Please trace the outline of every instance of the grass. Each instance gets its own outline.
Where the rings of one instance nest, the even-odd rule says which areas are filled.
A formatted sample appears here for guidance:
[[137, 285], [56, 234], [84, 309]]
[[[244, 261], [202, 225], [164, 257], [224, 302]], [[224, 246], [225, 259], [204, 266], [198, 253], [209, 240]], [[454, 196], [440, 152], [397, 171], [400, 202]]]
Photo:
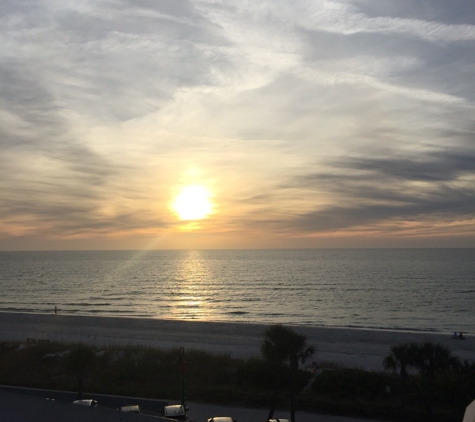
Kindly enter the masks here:
[[[314, 377], [312, 371], [299, 370], [296, 377], [297, 391], [306, 391], [298, 396], [297, 406], [299, 410], [387, 420], [399, 420], [401, 416], [400, 404], [401, 392], [399, 379], [395, 374], [351, 369], [328, 362], [318, 367], [318, 375]], [[84, 372], [84, 390], [89, 392], [179, 401], [181, 396], [181, 367], [177, 364], [178, 350], [168, 351], [142, 346], [113, 346], [103, 349], [89, 346], [95, 356]], [[187, 400], [191, 401], [252, 407], [269, 407], [275, 377], [275, 373], [267, 363], [258, 358], [242, 359], [233, 358], [228, 355], [216, 355], [198, 351], [187, 350], [185, 358], [187, 363], [185, 372]], [[78, 345], [46, 342], [32, 344], [0, 343], [0, 384], [49, 389], [76, 391], [79, 376], [68, 365], [68, 354]], [[473, 375], [451, 373], [438, 380], [434, 390], [437, 398], [432, 421], [453, 422], [462, 420], [465, 407], [475, 396], [475, 380]], [[410, 421], [424, 421], [425, 415], [422, 400], [421, 380], [415, 375], [408, 384], [407, 399], [407, 413], [403, 419]], [[284, 383], [279, 398], [279, 407], [288, 409], [290, 393], [289, 372], [283, 374]]]

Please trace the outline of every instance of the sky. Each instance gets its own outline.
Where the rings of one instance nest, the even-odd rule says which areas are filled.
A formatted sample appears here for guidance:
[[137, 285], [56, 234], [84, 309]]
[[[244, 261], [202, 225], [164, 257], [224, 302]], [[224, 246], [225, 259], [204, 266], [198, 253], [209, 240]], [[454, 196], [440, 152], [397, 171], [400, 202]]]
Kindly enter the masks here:
[[[422, 247], [475, 247], [475, 3], [471, 1], [423, 0], [227, 0], [2, 0], [0, 4], [0, 239], [0, 250], [291, 248]], [[176, 209], [177, 198], [189, 188], [206, 192], [205, 211], [187, 219]], [[189, 199], [185, 207], [200, 206]]]

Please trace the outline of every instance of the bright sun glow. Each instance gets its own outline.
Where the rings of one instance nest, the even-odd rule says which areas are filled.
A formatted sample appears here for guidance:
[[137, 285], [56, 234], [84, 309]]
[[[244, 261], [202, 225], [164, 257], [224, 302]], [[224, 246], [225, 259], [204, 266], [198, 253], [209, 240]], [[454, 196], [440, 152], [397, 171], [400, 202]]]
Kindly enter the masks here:
[[212, 212], [212, 206], [210, 200], [211, 194], [204, 186], [185, 186], [182, 190], [176, 197], [172, 205], [172, 207], [176, 212], [181, 220], [199, 220], [207, 217]]

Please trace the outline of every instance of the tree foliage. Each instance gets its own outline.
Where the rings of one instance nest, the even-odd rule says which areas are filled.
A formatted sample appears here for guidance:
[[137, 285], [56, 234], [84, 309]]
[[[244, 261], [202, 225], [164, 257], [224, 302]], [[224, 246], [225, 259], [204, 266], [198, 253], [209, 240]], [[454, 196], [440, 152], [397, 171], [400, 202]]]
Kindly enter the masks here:
[[413, 367], [415, 367], [423, 377], [430, 379], [434, 378], [438, 374], [445, 372], [452, 369], [456, 369], [460, 364], [459, 359], [447, 348], [438, 343], [437, 344], [427, 341], [420, 344], [414, 343], [410, 344], [413, 351]]
[[383, 363], [383, 367], [387, 370], [391, 370], [399, 372], [401, 385], [401, 413], [403, 418], [405, 417], [406, 397], [406, 384], [408, 376], [408, 368], [414, 364], [414, 347], [407, 343], [399, 345], [391, 347], [389, 355], [384, 358]]
[[460, 363], [457, 357], [453, 355], [449, 349], [438, 343], [436, 344], [429, 341], [419, 343], [407, 343], [391, 347], [390, 352], [383, 360], [383, 367], [388, 370], [398, 371], [401, 379], [401, 389], [402, 393], [401, 398], [401, 408], [404, 416], [405, 400], [405, 386], [408, 376], [408, 369], [411, 368], [417, 370], [422, 378], [422, 394], [425, 407], [429, 418], [431, 418], [434, 398], [434, 384], [437, 377], [451, 370], [454, 370], [460, 367]]
[[77, 386], [78, 394], [78, 400], [82, 399], [83, 385], [83, 381], [89, 368], [93, 365], [96, 356], [91, 348], [83, 344], [79, 344], [73, 348], [67, 356], [66, 363], [66, 368], [69, 372], [74, 373], [77, 377], [78, 382]]
[[414, 351], [410, 344], [406, 343], [404, 344], [398, 345], [391, 347], [390, 352], [383, 360], [383, 365], [386, 370], [391, 370], [399, 372], [401, 379], [406, 379], [408, 375], [407, 369], [413, 365], [414, 357]]
[[421, 343], [407, 343], [391, 347], [390, 352], [383, 360], [384, 369], [398, 371], [402, 378], [407, 378], [409, 368], [413, 368], [417, 370], [423, 378], [432, 378], [437, 375], [452, 369], [457, 369], [460, 365], [460, 361], [448, 348], [438, 343], [436, 344], [429, 341]]
[[314, 346], [308, 346], [306, 336], [297, 333], [291, 329], [280, 324], [268, 326], [264, 333], [264, 338], [261, 347], [261, 352], [264, 359], [274, 365], [279, 366], [289, 364], [297, 358], [297, 363], [304, 363], [312, 357], [315, 352]]
[[271, 364], [275, 368], [276, 376], [274, 392], [271, 407], [269, 412], [268, 419], [272, 419], [276, 404], [278, 392], [281, 388], [282, 378], [282, 369], [286, 366], [290, 366], [290, 378], [289, 382], [291, 387], [291, 421], [295, 421], [295, 372], [297, 371], [299, 363], [304, 363], [310, 359], [315, 352], [314, 346], [307, 346], [307, 339], [305, 335], [299, 334], [293, 330], [280, 324], [276, 324], [268, 327], [265, 332], [263, 341], [261, 345], [261, 351], [263, 358]]

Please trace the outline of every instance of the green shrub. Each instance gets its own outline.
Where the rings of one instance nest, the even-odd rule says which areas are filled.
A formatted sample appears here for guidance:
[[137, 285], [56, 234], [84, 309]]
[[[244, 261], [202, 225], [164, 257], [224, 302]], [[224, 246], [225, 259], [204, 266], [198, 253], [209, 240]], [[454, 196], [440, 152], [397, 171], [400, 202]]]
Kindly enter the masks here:
[[358, 399], [360, 398], [370, 400], [378, 398], [387, 398], [386, 386], [391, 386], [394, 379], [391, 374], [376, 372], [370, 372], [359, 369], [350, 369], [346, 368], [344, 369], [326, 370], [316, 378], [312, 386], [313, 391], [319, 395], [328, 395], [348, 399]]
[[275, 373], [272, 366], [269, 363], [257, 358], [250, 358], [238, 367], [236, 374], [236, 382], [239, 387], [243, 388], [250, 387], [254, 387], [267, 389], [272, 387], [275, 380]]

